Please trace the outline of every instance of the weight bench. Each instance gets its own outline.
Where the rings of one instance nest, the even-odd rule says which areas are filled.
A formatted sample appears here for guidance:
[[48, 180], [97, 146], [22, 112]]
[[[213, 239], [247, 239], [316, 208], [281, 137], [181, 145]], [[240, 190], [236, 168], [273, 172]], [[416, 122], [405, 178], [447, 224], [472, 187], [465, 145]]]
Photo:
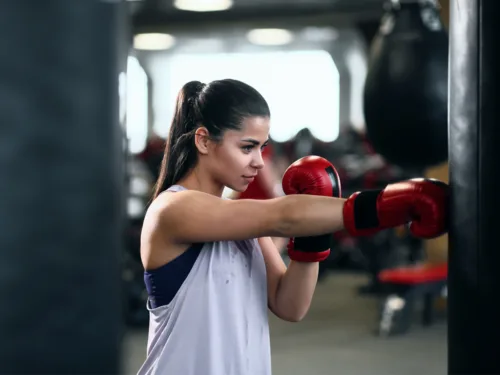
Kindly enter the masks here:
[[434, 320], [434, 304], [437, 298], [443, 295], [446, 290], [446, 285], [448, 273], [448, 264], [440, 264], [438, 265], [426, 265], [403, 267], [385, 270], [380, 272], [378, 277], [385, 297], [382, 302], [380, 312], [378, 324], [378, 334], [381, 336], [389, 336], [406, 333], [410, 329], [417, 306], [423, 305], [422, 314], [422, 325], [427, 326], [432, 324]]

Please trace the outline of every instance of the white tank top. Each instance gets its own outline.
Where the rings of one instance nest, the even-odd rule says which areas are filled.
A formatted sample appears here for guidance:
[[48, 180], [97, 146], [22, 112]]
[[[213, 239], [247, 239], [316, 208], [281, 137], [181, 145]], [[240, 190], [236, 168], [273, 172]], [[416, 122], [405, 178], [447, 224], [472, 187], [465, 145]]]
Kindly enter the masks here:
[[[169, 305], [152, 308], [148, 302], [147, 307], [150, 313], [150, 318], [146, 360], [137, 374], [174, 375], [271, 375], [271, 362], [268, 317], [267, 284], [266, 269], [261, 249], [256, 239], [242, 241], [223, 241], [204, 244], [198, 257], [186, 279]], [[186, 190], [180, 186], [172, 186], [169, 191]]]

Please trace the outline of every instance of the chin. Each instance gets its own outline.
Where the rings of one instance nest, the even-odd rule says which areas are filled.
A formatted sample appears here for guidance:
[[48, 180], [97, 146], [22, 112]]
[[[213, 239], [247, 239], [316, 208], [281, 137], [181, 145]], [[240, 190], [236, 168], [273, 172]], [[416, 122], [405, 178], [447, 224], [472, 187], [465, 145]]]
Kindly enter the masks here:
[[225, 185], [230, 189], [239, 193], [241, 193], [247, 190], [248, 186], [249, 185]]

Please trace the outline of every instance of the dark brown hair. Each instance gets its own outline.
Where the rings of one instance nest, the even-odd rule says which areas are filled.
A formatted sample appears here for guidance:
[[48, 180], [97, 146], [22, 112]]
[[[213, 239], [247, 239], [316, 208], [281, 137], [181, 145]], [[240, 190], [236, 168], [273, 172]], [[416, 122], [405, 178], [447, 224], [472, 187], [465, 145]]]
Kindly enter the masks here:
[[263, 117], [270, 117], [270, 112], [267, 102], [259, 92], [252, 87], [238, 80], [224, 79], [205, 84], [198, 81], [192, 81], [185, 84], [180, 91], [177, 98], [176, 106], [169, 133], [160, 170], [159, 177], [154, 190], [153, 199], [183, 178], [195, 166], [198, 159], [198, 153], [194, 141], [195, 132], [199, 126], [204, 126], [208, 131], [211, 139], [221, 141], [226, 130], [237, 130], [241, 128], [242, 123], [245, 118], [256, 116]]

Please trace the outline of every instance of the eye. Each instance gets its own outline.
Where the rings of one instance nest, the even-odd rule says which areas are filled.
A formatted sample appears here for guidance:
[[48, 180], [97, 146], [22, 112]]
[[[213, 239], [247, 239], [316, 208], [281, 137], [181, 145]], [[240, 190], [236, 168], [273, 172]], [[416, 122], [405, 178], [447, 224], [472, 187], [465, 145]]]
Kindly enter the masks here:
[[254, 147], [253, 145], [249, 145], [247, 146], [243, 146], [242, 149], [244, 152], [249, 153], [251, 152]]

